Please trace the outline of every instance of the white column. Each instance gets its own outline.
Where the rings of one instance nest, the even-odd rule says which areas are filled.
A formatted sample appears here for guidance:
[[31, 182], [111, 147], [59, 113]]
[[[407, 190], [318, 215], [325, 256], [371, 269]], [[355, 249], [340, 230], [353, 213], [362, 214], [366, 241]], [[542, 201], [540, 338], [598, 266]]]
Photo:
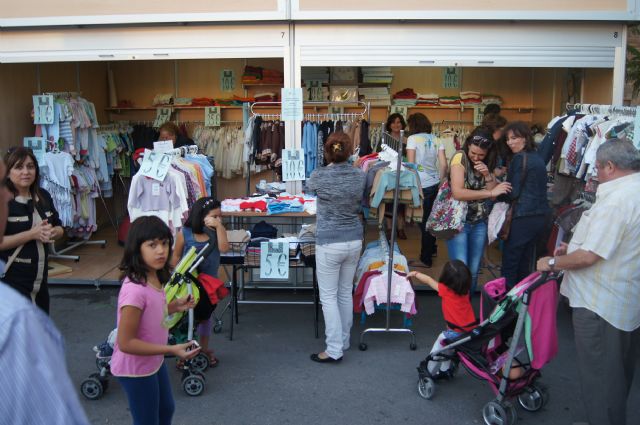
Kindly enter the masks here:
[[624, 95], [626, 67], [627, 25], [623, 24], [619, 33], [620, 41], [620, 46], [615, 48], [615, 52], [613, 76], [613, 82], [612, 105], [623, 105]]

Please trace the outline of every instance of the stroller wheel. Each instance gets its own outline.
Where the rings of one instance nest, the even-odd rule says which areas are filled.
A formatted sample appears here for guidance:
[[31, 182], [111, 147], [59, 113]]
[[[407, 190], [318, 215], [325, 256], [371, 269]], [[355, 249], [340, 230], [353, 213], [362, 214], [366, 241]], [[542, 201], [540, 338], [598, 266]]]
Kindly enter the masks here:
[[191, 361], [190, 366], [191, 364], [191, 369], [196, 371], [199, 372], [203, 372], [207, 370], [210, 366], [210, 363], [209, 358], [206, 354], [202, 353], [200, 353], [194, 357]]
[[101, 381], [93, 374], [88, 378], [83, 381], [80, 386], [81, 392], [87, 399], [92, 400], [97, 400], [103, 395], [104, 389]]
[[548, 398], [548, 391], [542, 386], [532, 384], [524, 389], [522, 393], [518, 395], [518, 401], [522, 408], [530, 412], [535, 412], [539, 410], [547, 404]]
[[411, 343], [410, 346], [410, 350], [415, 351], [417, 348], [417, 344], [413, 343]]
[[418, 378], [418, 392], [420, 396], [428, 400], [432, 399], [434, 395], [435, 391], [435, 383], [433, 379], [429, 377]]
[[359, 350], [362, 351], [366, 351], [368, 347], [366, 343], [360, 343], [359, 346]]
[[483, 409], [483, 418], [486, 425], [514, 425], [517, 420], [517, 412], [514, 406], [510, 403], [506, 402], [500, 403], [494, 400], [487, 403]]
[[183, 389], [187, 395], [192, 396], [197, 396], [201, 395], [204, 391], [205, 386], [205, 382], [204, 378], [200, 375], [194, 374], [190, 374], [182, 380]]

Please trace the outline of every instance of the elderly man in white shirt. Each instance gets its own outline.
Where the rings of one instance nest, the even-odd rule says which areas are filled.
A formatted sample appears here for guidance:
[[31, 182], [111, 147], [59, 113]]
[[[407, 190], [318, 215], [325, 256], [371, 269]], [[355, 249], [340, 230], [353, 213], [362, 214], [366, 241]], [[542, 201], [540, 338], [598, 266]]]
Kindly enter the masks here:
[[[0, 281], [0, 369], [2, 373], [2, 385], [0, 385], [0, 425], [28, 425], [37, 424], [60, 425], [90, 425], [67, 371], [62, 337], [49, 317], [18, 292]], [[6, 166], [0, 158], [0, 242], [3, 237], [8, 215], [8, 202], [11, 195], [5, 185]], [[4, 264], [0, 261], [0, 274], [4, 269]]]
[[630, 142], [613, 139], [600, 146], [597, 152], [596, 161], [599, 185], [593, 207], [582, 215], [568, 246], [564, 244], [557, 249], [553, 257], [542, 257], [537, 264], [538, 271], [567, 270], [560, 292], [567, 297], [571, 306], [583, 398], [590, 425], [625, 425], [628, 397], [640, 348], [640, 154]]

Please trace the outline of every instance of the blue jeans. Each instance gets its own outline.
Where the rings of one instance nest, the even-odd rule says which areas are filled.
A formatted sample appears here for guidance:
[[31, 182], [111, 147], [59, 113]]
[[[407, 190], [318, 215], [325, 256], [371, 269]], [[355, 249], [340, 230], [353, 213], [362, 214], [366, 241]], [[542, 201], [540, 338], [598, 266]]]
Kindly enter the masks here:
[[546, 215], [538, 215], [534, 216], [517, 217], [512, 220], [509, 237], [504, 244], [502, 259], [502, 276], [506, 278], [507, 289], [510, 289], [530, 274], [535, 263], [534, 260], [535, 248], [539, 237], [544, 232], [547, 219]]
[[133, 421], [133, 425], [170, 425], [175, 408], [175, 406], [166, 365], [164, 363], [159, 370], [155, 374], [144, 377], [117, 377], [120, 383], [126, 392]]
[[447, 240], [447, 245], [449, 260], [460, 260], [466, 264], [469, 268], [472, 276], [472, 283], [470, 293], [474, 293], [477, 287], [478, 273], [483, 254], [487, 240], [487, 221], [485, 220], [474, 224], [465, 223], [464, 230], [451, 239]]

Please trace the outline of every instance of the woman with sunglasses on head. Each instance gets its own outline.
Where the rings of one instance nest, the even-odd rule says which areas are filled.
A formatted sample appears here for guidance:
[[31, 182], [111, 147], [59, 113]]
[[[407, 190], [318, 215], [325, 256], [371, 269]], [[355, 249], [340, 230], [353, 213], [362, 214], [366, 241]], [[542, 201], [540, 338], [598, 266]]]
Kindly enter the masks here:
[[451, 159], [450, 168], [450, 181], [453, 198], [457, 200], [467, 202], [468, 210], [463, 231], [447, 241], [449, 260], [462, 260], [469, 268], [472, 275], [472, 282], [470, 295], [474, 293], [477, 285], [478, 272], [487, 239], [487, 219], [490, 212], [486, 201], [507, 193], [512, 189], [510, 183], [498, 183], [487, 163], [494, 148], [494, 142], [491, 135], [487, 134], [480, 128], [476, 128], [466, 140], [461, 151], [456, 153]]
[[9, 151], [3, 158], [8, 170], [5, 184], [13, 196], [9, 203], [9, 215], [4, 238], [0, 245], [0, 260], [5, 262], [4, 275], [1, 280], [28, 298], [48, 314], [49, 310], [48, 275], [48, 244], [61, 237], [64, 233], [59, 217], [50, 194], [39, 186], [39, 170], [37, 160], [31, 149], [19, 147]]
[[547, 173], [544, 161], [536, 152], [536, 146], [529, 126], [520, 120], [509, 124], [505, 127], [506, 142], [512, 154], [508, 169], [507, 180], [512, 186], [512, 191], [500, 199], [514, 204], [512, 220], [508, 238], [504, 245], [502, 260], [502, 274], [506, 279], [507, 288], [511, 288], [531, 273], [535, 248], [538, 239], [544, 232], [550, 210], [547, 199]]

